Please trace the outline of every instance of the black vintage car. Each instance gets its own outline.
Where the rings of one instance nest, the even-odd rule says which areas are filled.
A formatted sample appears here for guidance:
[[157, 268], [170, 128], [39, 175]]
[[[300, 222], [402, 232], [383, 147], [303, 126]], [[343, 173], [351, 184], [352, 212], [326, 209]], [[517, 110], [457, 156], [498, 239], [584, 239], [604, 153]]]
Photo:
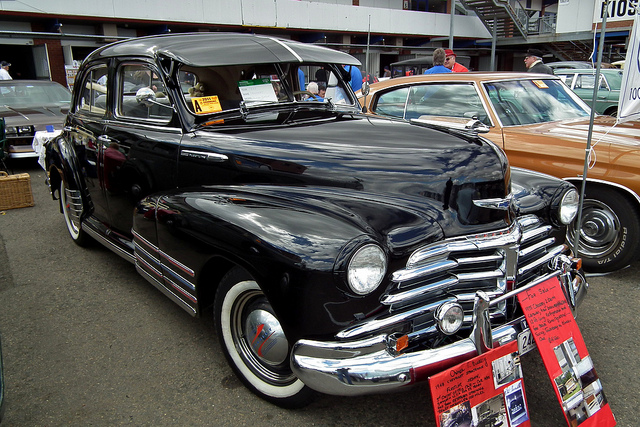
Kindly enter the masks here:
[[[53, 197], [58, 200], [71, 236], [80, 246], [94, 238], [134, 264], [139, 273], [194, 317], [212, 308], [221, 345], [236, 374], [255, 394], [284, 407], [307, 404], [314, 391], [342, 395], [384, 392], [410, 385], [495, 345], [515, 340], [528, 329], [514, 295], [524, 288], [557, 276], [574, 307], [584, 295], [587, 285], [561, 236], [577, 210], [577, 193], [571, 185], [539, 173], [510, 169], [504, 153], [475, 133], [441, 129], [362, 116], [342, 64], [359, 65], [351, 55], [317, 46], [257, 35], [213, 33], [157, 36], [123, 41], [96, 50], [84, 61], [76, 79], [71, 110], [61, 136], [47, 145], [46, 161]], [[304, 80], [322, 66], [329, 73], [325, 96], [320, 98], [305, 91]]]

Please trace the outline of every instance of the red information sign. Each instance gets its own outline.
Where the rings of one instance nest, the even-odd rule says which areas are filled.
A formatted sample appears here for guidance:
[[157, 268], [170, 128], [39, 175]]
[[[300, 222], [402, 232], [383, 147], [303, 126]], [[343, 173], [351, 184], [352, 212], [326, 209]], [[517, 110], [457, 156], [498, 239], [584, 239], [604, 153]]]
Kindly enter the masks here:
[[429, 378], [432, 399], [438, 427], [458, 426], [497, 425], [526, 427], [530, 425], [522, 378], [522, 371], [516, 342], [512, 342], [462, 363]]
[[517, 295], [535, 340], [558, 399], [562, 406], [567, 422], [570, 426], [594, 426], [603, 427], [614, 426], [616, 423], [603, 391], [601, 383], [597, 375], [578, 326], [574, 319], [558, 279], [554, 278]]

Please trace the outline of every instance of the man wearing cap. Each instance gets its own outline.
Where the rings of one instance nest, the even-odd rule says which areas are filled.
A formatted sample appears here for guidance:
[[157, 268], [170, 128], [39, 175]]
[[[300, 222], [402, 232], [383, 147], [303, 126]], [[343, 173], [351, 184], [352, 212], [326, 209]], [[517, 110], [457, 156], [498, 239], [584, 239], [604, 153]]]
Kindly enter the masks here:
[[12, 80], [12, 78], [9, 73], [8, 70], [11, 65], [11, 64], [6, 61], [2, 61], [0, 64], [0, 80]]
[[436, 48], [433, 53], [433, 66], [422, 73], [425, 74], [448, 73], [452, 72], [450, 69], [444, 66], [444, 62], [446, 57], [445, 50], [441, 48]]
[[468, 72], [469, 70], [463, 65], [456, 62], [456, 55], [452, 49], [445, 49], [445, 57], [444, 66], [452, 70], [452, 72]]
[[553, 75], [554, 74], [553, 70], [542, 62], [543, 51], [536, 49], [529, 49], [525, 55], [524, 62], [528, 70], [528, 72], [537, 73], [549, 74]]

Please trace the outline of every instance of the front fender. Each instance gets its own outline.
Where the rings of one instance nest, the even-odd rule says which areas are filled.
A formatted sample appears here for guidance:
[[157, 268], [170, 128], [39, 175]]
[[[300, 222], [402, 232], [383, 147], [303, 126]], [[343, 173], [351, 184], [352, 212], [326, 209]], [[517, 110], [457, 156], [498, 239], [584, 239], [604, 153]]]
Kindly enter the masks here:
[[[212, 258], [219, 257], [246, 268], [255, 278], [269, 299], [290, 338], [298, 339], [305, 336], [329, 336], [380, 306], [379, 297], [386, 287], [384, 283], [373, 293], [365, 297], [353, 295], [346, 283], [345, 272], [350, 256], [363, 244], [374, 242], [383, 247], [388, 256], [390, 271], [404, 265], [409, 254], [417, 247], [443, 238], [443, 231], [437, 223], [437, 209], [426, 205], [424, 212], [412, 211], [388, 200], [367, 200], [352, 190], [301, 187], [239, 186], [222, 188], [216, 187], [151, 196], [143, 203], [147, 208], [140, 208], [134, 219], [134, 231], [158, 246], [161, 253], [194, 270], [196, 287], [212, 286], [199, 280], [201, 273]], [[150, 213], [149, 204], [155, 205], [154, 212]]]
[[556, 227], [561, 229], [565, 226], [560, 223], [557, 215], [557, 211], [563, 195], [569, 190], [576, 188], [570, 183], [546, 174], [530, 170], [511, 167], [512, 189], [518, 214], [521, 215], [534, 214]]

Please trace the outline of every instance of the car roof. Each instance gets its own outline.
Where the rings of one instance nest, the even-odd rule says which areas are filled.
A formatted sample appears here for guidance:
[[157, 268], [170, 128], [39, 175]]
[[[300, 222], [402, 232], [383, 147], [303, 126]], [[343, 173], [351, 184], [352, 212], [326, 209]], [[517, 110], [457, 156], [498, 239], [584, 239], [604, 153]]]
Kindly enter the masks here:
[[220, 66], [242, 64], [319, 62], [353, 65], [361, 65], [360, 61], [346, 53], [320, 46], [267, 36], [237, 33], [183, 33], [152, 36], [130, 39], [113, 43], [98, 49], [87, 57], [87, 61], [102, 57], [131, 56], [155, 58], [159, 56], [170, 58], [191, 66]]
[[559, 68], [593, 68], [593, 66], [590, 62], [586, 61], [558, 61], [545, 64], [554, 69]]
[[547, 74], [540, 74], [524, 72], [462, 72], [460, 73], [422, 74], [418, 75], [400, 77], [396, 77], [375, 83], [370, 85], [372, 90], [377, 90], [393, 86], [408, 84], [430, 82], [482, 82], [508, 80], [541, 78], [544, 79], [559, 79], [559, 77]]
[[[584, 69], [559, 69], [554, 71], [555, 73], [560, 74], [572, 74], [581, 73], [596, 74], [596, 68], [586, 68]], [[623, 71], [622, 69], [614, 68], [601, 68], [600, 71], [601, 74], [618, 74], [622, 75]]]

